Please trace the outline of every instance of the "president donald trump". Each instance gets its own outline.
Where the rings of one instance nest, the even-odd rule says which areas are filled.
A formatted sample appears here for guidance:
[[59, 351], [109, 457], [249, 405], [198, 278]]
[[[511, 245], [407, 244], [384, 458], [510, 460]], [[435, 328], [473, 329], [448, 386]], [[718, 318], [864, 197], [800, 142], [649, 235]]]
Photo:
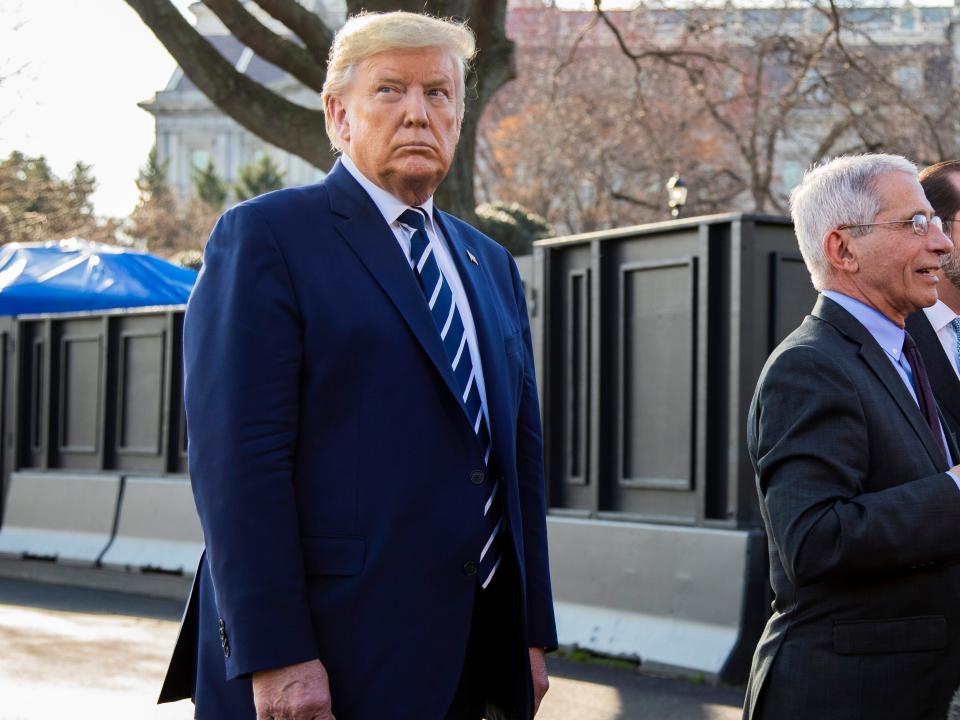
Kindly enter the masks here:
[[190, 473], [207, 546], [162, 699], [193, 696], [198, 719], [336, 720], [531, 718], [548, 685], [543, 653], [557, 644], [547, 557], [541, 433], [527, 312], [517, 267], [505, 249], [464, 222], [435, 208], [431, 199], [454, 157], [464, 111], [465, 71], [474, 51], [473, 34], [462, 24], [401, 12], [355, 16], [336, 34], [323, 93], [328, 135], [342, 156], [321, 184], [271, 193], [234, 207], [220, 219], [206, 247], [203, 270], [187, 310], [184, 333]]

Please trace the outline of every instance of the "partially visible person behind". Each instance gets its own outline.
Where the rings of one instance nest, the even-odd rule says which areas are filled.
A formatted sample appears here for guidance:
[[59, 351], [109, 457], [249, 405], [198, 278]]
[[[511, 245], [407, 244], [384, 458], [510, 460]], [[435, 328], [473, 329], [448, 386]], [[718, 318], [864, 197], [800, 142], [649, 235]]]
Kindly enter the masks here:
[[920, 355], [903, 325], [911, 313], [936, 303], [941, 260], [952, 248], [917, 179], [915, 165], [896, 155], [864, 155], [837, 158], [808, 172], [791, 196], [791, 211], [801, 252], [819, 296], [810, 316], [771, 354], [760, 375], [748, 417], [748, 445], [769, 545], [773, 611], [755, 653], [743, 715], [754, 720], [938, 720], [945, 717], [960, 674], [960, 452], [940, 419]]
[[328, 135], [342, 155], [322, 183], [258, 196], [223, 214], [205, 249], [204, 266], [185, 315], [184, 349], [190, 473], [207, 548], [161, 700], [194, 697], [197, 719], [209, 720], [530, 720], [548, 686], [544, 653], [557, 645], [547, 550], [541, 427], [528, 317], [518, 268], [503, 247], [432, 203], [454, 157], [464, 112], [465, 74], [475, 38], [465, 25], [405, 12], [354, 16], [336, 33], [323, 92]]
[[937, 288], [939, 299], [935, 304], [911, 315], [907, 320], [906, 327], [917, 343], [928, 370], [934, 395], [947, 422], [949, 430], [955, 434], [960, 430], [960, 250], [956, 247], [960, 236], [960, 160], [951, 160], [928, 167], [920, 172], [919, 179], [925, 194], [937, 215], [943, 218], [944, 232], [954, 243], [954, 249], [944, 257], [941, 266], [941, 280]]

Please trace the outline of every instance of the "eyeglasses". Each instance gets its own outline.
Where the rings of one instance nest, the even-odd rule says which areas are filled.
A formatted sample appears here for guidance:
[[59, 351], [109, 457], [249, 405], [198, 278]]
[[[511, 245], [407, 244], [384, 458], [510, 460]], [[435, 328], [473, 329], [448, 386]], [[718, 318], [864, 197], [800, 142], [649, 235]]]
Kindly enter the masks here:
[[908, 220], [903, 220], [882, 222], [849, 224], [837, 226], [837, 230], [841, 230], [860, 227], [866, 227], [884, 225], [912, 225], [912, 229], [915, 234], [921, 236], [926, 236], [931, 225], [944, 232], [944, 224], [941, 218], [937, 216], [933, 216], [929, 218], [922, 214], [917, 214]]

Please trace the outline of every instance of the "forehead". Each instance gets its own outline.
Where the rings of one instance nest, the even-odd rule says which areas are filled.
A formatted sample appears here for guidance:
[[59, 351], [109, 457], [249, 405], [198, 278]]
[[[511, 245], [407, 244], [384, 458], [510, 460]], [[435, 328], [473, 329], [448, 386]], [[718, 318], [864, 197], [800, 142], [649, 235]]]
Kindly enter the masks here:
[[453, 83], [458, 73], [457, 62], [451, 51], [438, 47], [415, 48], [390, 50], [377, 53], [366, 58], [359, 66], [360, 74], [368, 79], [375, 79], [384, 76], [395, 76], [399, 79], [408, 79], [429, 78], [433, 80], [445, 80]]
[[878, 177], [876, 183], [877, 191], [884, 211], [900, 211], [907, 213], [922, 211], [932, 212], [932, 208], [926, 198], [921, 185], [914, 174], [898, 171], [891, 171]]

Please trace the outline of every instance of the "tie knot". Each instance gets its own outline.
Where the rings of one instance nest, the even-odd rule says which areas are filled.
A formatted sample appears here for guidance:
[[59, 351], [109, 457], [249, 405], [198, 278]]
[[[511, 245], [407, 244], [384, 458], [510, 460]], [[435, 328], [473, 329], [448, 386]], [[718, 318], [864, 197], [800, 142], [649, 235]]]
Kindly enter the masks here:
[[917, 347], [914, 340], [908, 332], [904, 332], [904, 337], [902, 351], [905, 353], [915, 350]]
[[421, 209], [408, 208], [398, 218], [399, 222], [421, 232], [425, 232], [425, 212]]
[[956, 334], [960, 337], [960, 317], [956, 317], [950, 322]]

